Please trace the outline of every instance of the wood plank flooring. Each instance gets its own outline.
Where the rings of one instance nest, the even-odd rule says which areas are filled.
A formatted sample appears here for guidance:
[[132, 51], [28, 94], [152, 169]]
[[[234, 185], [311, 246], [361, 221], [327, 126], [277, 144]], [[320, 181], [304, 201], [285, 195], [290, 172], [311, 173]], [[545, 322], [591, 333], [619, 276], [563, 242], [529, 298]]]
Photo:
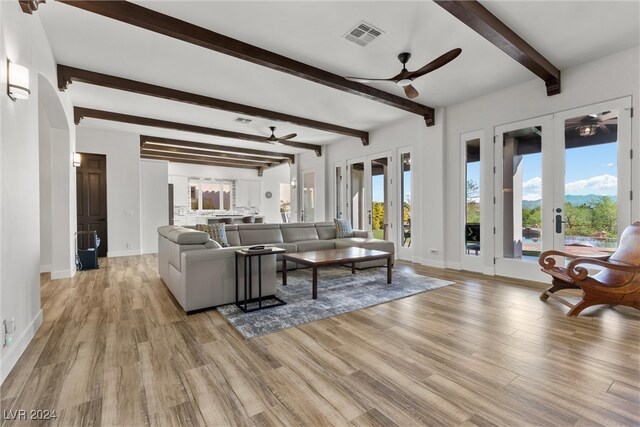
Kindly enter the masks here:
[[399, 263], [396, 268], [456, 281], [454, 285], [246, 341], [215, 310], [187, 316], [176, 306], [157, 273], [157, 258], [152, 255], [106, 259], [99, 270], [80, 272], [72, 279], [51, 281], [43, 275], [42, 296], [45, 321], [1, 389], [0, 402], [4, 411], [56, 410], [57, 418], [49, 421], [4, 419], [2, 425], [207, 426], [237, 425], [472, 426], [501, 425], [607, 426], [640, 425], [640, 312], [634, 309], [601, 307], [588, 309], [579, 318], [566, 318], [566, 307], [554, 301], [545, 303], [538, 300], [542, 285]]

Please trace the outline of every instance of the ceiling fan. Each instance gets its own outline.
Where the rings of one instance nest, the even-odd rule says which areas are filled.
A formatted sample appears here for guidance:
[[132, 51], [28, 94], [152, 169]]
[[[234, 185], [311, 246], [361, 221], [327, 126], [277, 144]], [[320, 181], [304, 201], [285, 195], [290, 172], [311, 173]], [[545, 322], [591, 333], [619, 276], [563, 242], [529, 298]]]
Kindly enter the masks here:
[[433, 71], [445, 65], [457, 57], [463, 51], [459, 47], [442, 55], [416, 71], [407, 71], [406, 64], [412, 55], [408, 52], [404, 52], [398, 55], [398, 59], [402, 63], [403, 67], [399, 74], [387, 79], [344, 77], [348, 80], [363, 83], [367, 83], [375, 81], [390, 81], [395, 83], [403, 88], [407, 97], [412, 99], [418, 96], [418, 92], [411, 84], [415, 79]]
[[281, 141], [289, 140], [296, 137], [298, 135], [295, 133], [289, 134], [282, 137], [276, 137], [274, 133], [276, 129], [276, 127], [272, 126], [268, 128], [271, 130], [271, 134], [267, 139], [266, 137], [263, 141], [267, 142], [271, 144], [276, 144], [280, 142]]
[[566, 129], [573, 129], [577, 130], [580, 136], [592, 136], [599, 130], [605, 133], [610, 133], [610, 129], [606, 125], [617, 125], [617, 112], [613, 112], [607, 111], [599, 115], [597, 114], [591, 114], [589, 115], [566, 120], [565, 125]]

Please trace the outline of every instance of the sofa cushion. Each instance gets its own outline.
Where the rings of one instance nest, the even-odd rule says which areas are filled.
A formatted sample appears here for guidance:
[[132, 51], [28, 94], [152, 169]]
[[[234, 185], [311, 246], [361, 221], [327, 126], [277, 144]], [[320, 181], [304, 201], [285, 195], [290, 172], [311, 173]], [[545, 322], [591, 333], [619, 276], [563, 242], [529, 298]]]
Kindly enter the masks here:
[[336, 228], [334, 222], [325, 222], [323, 223], [315, 223], [319, 239], [324, 240], [336, 239]]
[[303, 252], [323, 250], [335, 249], [335, 245], [334, 240], [312, 240], [308, 241], [304, 241], [296, 242], [297, 248], [297, 252]]
[[197, 230], [207, 232], [211, 238], [213, 240], [220, 244], [223, 247], [229, 247], [230, 245], [227, 239], [225, 227], [225, 223], [216, 223], [212, 224], [197, 224], [196, 226]]
[[180, 245], [191, 245], [198, 244], [202, 245], [206, 243], [210, 240], [208, 233], [200, 231], [185, 228], [181, 227], [177, 227], [173, 226], [173, 229], [163, 229], [164, 237], [171, 241]]
[[210, 240], [206, 243], [205, 243], [204, 247], [208, 249], [218, 249], [222, 248], [222, 245], [216, 241], [214, 240]]
[[353, 228], [350, 221], [347, 219], [338, 219], [334, 219], [336, 231], [336, 238], [346, 238], [353, 237]]
[[225, 228], [227, 236], [227, 239], [230, 246], [241, 246], [240, 235], [239, 236], [238, 226], [236, 225], [231, 225], [227, 224]]
[[318, 240], [318, 234], [314, 223], [290, 223], [288, 224], [280, 224], [281, 229], [284, 242], [289, 242], [289, 243], [301, 241], [314, 240]]
[[238, 226], [240, 241], [242, 246], [248, 246], [266, 244], [277, 244], [283, 242], [282, 234], [278, 224], [243, 224]]

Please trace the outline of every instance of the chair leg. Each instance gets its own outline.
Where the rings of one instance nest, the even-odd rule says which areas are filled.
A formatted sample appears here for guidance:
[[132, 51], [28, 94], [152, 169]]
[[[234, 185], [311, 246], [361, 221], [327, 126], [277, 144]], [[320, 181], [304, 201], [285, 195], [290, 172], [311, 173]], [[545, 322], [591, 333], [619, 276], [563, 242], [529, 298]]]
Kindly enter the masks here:
[[567, 314], [567, 316], [577, 316], [582, 310], [595, 304], [596, 303], [586, 301], [583, 299], [572, 308], [571, 308]]
[[540, 296], [540, 300], [545, 301], [549, 298], [550, 294], [552, 294], [558, 291], [566, 289], [581, 289], [578, 286], [565, 282], [553, 279], [552, 286], [545, 290]]

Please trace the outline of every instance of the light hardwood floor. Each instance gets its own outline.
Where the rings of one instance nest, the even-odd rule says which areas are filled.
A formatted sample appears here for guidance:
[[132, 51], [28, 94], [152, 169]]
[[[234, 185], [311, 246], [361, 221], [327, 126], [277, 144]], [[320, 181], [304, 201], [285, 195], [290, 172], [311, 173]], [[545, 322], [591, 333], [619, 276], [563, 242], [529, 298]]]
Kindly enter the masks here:
[[[537, 299], [542, 285], [403, 264], [396, 267], [455, 281], [454, 285], [246, 341], [214, 310], [187, 317], [177, 308], [157, 273], [155, 255], [106, 259], [99, 270], [78, 273], [74, 279], [51, 281], [44, 278], [42, 286], [43, 325], [0, 390], [3, 410], [56, 410], [57, 420], [31, 423], [41, 425], [165, 426], [170, 425], [357, 425], [450, 425], [455, 426], [516, 425], [640, 425], [640, 311], [623, 308], [591, 308], [578, 318], [566, 318], [566, 308], [556, 302], [543, 303]], [[26, 425], [27, 421], [5, 420], [4, 425]]]

